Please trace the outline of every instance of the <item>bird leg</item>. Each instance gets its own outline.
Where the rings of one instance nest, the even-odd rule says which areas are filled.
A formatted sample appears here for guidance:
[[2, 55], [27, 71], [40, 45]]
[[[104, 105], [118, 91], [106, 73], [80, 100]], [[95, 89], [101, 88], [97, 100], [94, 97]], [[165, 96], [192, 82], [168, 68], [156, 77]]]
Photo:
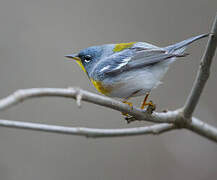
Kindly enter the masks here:
[[[132, 116], [127, 113], [122, 112], [121, 114], [125, 117], [123, 118], [128, 122], [126, 123], [130, 123], [132, 118], [134, 118]], [[133, 107], [133, 103], [129, 102], [125, 99], [126, 100], [122, 101], [123, 103], [129, 105], [132, 109]], [[129, 98], [128, 97], [128, 99], [129, 99]]]
[[[126, 98], [124, 101], [121, 102], [128, 105], [132, 108], [133, 107], [133, 103], [127, 101], [127, 100]], [[127, 113], [122, 112], [122, 115], [128, 117], [130, 115]]]
[[156, 105], [152, 103], [154, 102], [151, 101], [147, 102], [147, 100], [150, 94], [148, 93], [146, 93], [146, 95], [141, 106], [141, 109], [144, 109], [146, 105], [147, 106], [151, 106], [149, 107], [153, 110], [152, 111], [156, 109]]
[[127, 104], [131, 107], [133, 107], [133, 103], [129, 102], [124, 100], [123, 102], [122, 100], [122, 103]]

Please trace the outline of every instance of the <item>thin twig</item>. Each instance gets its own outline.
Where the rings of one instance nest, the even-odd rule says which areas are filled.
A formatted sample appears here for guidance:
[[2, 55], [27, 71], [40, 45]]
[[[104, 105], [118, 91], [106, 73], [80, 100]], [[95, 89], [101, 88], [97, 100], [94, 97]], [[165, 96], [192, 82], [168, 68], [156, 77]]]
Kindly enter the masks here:
[[81, 106], [82, 96], [83, 96], [81, 92], [80, 91], [79, 89], [76, 96], [76, 102], [79, 108], [81, 108]]
[[214, 57], [217, 44], [217, 14], [216, 16], [213, 23], [211, 32], [209, 36], [209, 38], [206, 49], [201, 60], [200, 67], [198, 71], [197, 76], [191, 91], [188, 97], [184, 106], [183, 115], [187, 118], [191, 118], [192, 115], [197, 105], [202, 92], [208, 79], [210, 72], [210, 68], [212, 61], [213, 57]]
[[186, 128], [189, 129], [194, 132], [215, 142], [217, 142], [217, 129], [215, 127], [208, 124], [198, 119], [193, 117], [191, 122], [188, 124], [187, 124]]
[[156, 123], [170, 123], [175, 121], [175, 118], [179, 112], [177, 111], [169, 111], [166, 113], [155, 113], [151, 114], [134, 107], [133, 109], [127, 105], [121, 102], [111, 98], [103, 96], [93, 93], [77, 88], [75, 88], [71, 87], [66, 89], [60, 88], [40, 88], [26, 89], [18, 90], [4, 99], [0, 100], [0, 110], [3, 110], [8, 108], [19, 103], [23, 102], [28, 99], [32, 98], [41, 97], [61, 97], [72, 98], [77, 99], [79, 94], [82, 94], [82, 100], [85, 101], [110, 108], [121, 112], [125, 112], [135, 117], [139, 120], [143, 120], [150, 121]]
[[122, 129], [98, 129], [94, 128], [76, 127], [71, 127], [61, 126], [42, 124], [38, 123], [22, 122], [18, 121], [2, 120], [0, 118], [0, 126], [5, 127], [23, 129], [48, 132], [55, 133], [66, 134], [82, 136], [95, 138], [104, 137], [117, 137], [128, 136], [145, 135], [149, 134], [156, 135], [175, 129], [175, 127], [173, 124], [169, 124], [163, 123], [149, 126], [145, 127], [128, 128]]

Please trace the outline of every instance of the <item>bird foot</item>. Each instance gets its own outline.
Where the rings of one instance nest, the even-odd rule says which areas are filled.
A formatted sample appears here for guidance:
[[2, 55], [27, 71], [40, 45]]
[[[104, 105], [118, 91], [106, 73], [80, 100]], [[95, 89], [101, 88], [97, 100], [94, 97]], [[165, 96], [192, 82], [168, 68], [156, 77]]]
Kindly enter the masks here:
[[153, 110], [154, 109], [155, 110], [156, 109], [156, 105], [151, 101], [150, 100], [147, 104], [147, 102], [143, 102], [142, 106], [141, 104], [141, 109], [144, 109], [146, 105], [147, 106], [151, 106]]
[[128, 124], [136, 120], [136, 118], [132, 116], [129, 115], [124, 117]]
[[147, 112], [151, 114], [152, 114], [152, 112], [156, 109], [156, 105], [151, 101], [147, 102], [148, 96], [149, 98], [149, 93], [147, 93], [145, 97], [141, 106], [142, 111], [145, 107], [146, 106], [148, 106], [146, 109]]
[[146, 110], [148, 112], [146, 113], [152, 114], [155, 109], [156, 109], [156, 105], [152, 103], [154, 102], [150, 101], [149, 102], [148, 104], [147, 102], [147, 106], [148, 106]]
[[[128, 123], [128, 120], [126, 119], [133, 117], [131, 116], [127, 113], [122, 112], [121, 114], [124, 116], [125, 120], [127, 120]], [[127, 101], [123, 101], [123, 103], [128, 105], [132, 108], [131, 109], [133, 108], [133, 103]]]

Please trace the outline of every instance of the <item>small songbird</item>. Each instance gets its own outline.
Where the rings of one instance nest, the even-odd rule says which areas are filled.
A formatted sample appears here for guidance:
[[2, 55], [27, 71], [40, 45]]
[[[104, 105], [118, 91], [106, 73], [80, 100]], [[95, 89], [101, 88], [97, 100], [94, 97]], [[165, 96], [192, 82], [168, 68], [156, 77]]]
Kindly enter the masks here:
[[146, 102], [149, 94], [152, 89], [158, 86], [162, 82], [160, 81], [167, 71], [170, 64], [174, 62], [178, 58], [185, 56], [189, 54], [183, 53], [188, 45], [197, 40], [208, 36], [208, 34], [202, 34], [188, 39], [172, 45], [165, 47], [160, 47], [144, 42], [134, 42], [115, 44], [108, 44], [96, 46], [89, 47], [80, 51], [79, 53], [66, 55], [65, 57], [71, 58], [75, 60], [79, 64], [82, 69], [88, 76], [90, 80], [98, 91], [103, 94], [107, 96], [113, 97], [117, 97], [123, 99], [123, 102], [127, 104], [132, 105], [128, 100], [129, 98], [137, 96], [146, 95], [141, 107], [142, 110], [147, 105], [155, 106], [152, 102]]

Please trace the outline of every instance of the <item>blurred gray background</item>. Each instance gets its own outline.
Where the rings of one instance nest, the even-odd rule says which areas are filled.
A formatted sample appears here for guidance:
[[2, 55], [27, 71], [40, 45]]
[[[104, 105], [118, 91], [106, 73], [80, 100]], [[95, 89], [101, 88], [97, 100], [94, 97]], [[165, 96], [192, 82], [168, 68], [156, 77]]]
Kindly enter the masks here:
[[[0, 7], [0, 94], [1, 98], [21, 88], [46, 87], [61, 87], [78, 86], [92, 92], [96, 92], [86, 76], [75, 63], [64, 58], [64, 55], [94, 45], [109, 43], [137, 41], [148, 41], [160, 46], [168, 45], [195, 35], [208, 32], [217, 9], [217, 0], [211, 0], [111, 0], [81, 0], [77, 1], [69, 0], [35, 0], [0, 0]], [[217, 175], [217, 145], [186, 130], [174, 131], [158, 136], [147, 136], [99, 139], [87, 139], [82, 137], [9, 129], [0, 127], [0, 180], [33, 180], [44, 179], [48, 180], [87, 179], [100, 180], [121, 179], [125, 180], [138, 179], [150, 179], [154, 180], [171, 179], [181, 180], [186, 179], [214, 179]], [[57, 98], [33, 99], [1, 113], [0, 119], [37, 122], [61, 125], [93, 127], [98, 128], [119, 128], [143, 126], [147, 124], [137, 122], [127, 125], [118, 112], [91, 104], [83, 102], [79, 110], [74, 100]], [[192, 86], [200, 59], [206, 43], [206, 38], [192, 45], [188, 50], [191, 55], [173, 64], [164, 79], [164, 83], [152, 92], [151, 98], [157, 105], [158, 110], [178, 108], [183, 104]], [[216, 93], [217, 62], [216, 56], [212, 68], [211, 75], [195, 113], [198, 118], [217, 126]], [[137, 106], [143, 97], [132, 100]]]

